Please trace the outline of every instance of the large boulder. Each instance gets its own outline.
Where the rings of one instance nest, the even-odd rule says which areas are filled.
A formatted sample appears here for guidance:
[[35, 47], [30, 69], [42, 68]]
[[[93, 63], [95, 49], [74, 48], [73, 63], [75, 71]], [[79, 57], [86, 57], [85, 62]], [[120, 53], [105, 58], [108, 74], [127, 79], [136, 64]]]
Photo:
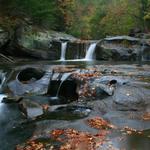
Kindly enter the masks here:
[[10, 48], [8, 51], [9, 54], [16, 56], [21, 56], [26, 57], [24, 56], [30, 57], [48, 60], [55, 60], [59, 58], [61, 56], [57, 54], [60, 53], [60, 42], [57, 43], [55, 42], [55, 45], [53, 45], [54, 41], [58, 41], [62, 39], [72, 40], [75, 39], [75, 38], [69, 35], [63, 33], [59, 33], [54, 31], [49, 30], [41, 29], [37, 27], [26, 25], [27, 26], [19, 27], [15, 30], [14, 40], [11, 41]]
[[6, 91], [7, 89], [8, 88], [10, 92], [11, 90], [12, 95], [18, 96], [23, 95], [30, 95], [34, 94], [35, 95], [39, 95], [46, 94], [51, 74], [51, 72], [47, 72], [38, 68], [33, 68], [29, 67], [31, 68], [25, 68], [21, 70], [18, 70], [11, 76], [16, 78], [12, 79], [11, 77], [11, 79], [7, 84], [7, 86]]
[[148, 89], [141, 87], [132, 86], [124, 85], [125, 86], [118, 87], [113, 96], [113, 99], [115, 103], [121, 106], [123, 106], [127, 108], [128, 109], [140, 109], [140, 108], [149, 104], [150, 104], [150, 96], [149, 89]]
[[[72, 72], [74, 71], [72, 71], [68, 73], [62, 72], [58, 72], [56, 71], [61, 71], [62, 67], [57, 69], [45, 68], [43, 66], [42, 70], [41, 68], [37, 66], [31, 67], [24, 66], [14, 69], [14, 70], [12, 74], [10, 74], [9, 81], [8, 79], [5, 86], [3, 89], [4, 93], [8, 93], [10, 96], [15, 97], [22, 96], [45, 95], [45, 94], [49, 96], [50, 97], [54, 97], [54, 101], [53, 98], [49, 100], [51, 104], [53, 104], [57, 103], [57, 101], [61, 100], [60, 104], [61, 103], [67, 103], [78, 99], [77, 86], [76, 80], [71, 78]], [[60, 97], [56, 99], [55, 98], [55, 97]], [[63, 71], [67, 71], [69, 70], [65, 70]]]
[[97, 52], [97, 59], [102, 59], [107, 60], [111, 59], [116, 60], [136, 60], [140, 49], [141, 49], [140, 40], [140, 39], [127, 36], [115, 36], [117, 37], [112, 37], [106, 38], [101, 41], [97, 44], [97, 46], [99, 49]]

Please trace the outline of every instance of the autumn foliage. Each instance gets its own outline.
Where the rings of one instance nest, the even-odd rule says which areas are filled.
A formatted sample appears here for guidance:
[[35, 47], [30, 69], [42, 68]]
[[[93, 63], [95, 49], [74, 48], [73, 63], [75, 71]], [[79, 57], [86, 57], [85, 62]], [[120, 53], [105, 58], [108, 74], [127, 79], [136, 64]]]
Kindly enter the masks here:
[[[108, 0], [37, 0], [26, 0], [22, 1], [16, 0], [0, 0], [0, 16], [5, 17], [12, 18], [18, 18], [24, 20], [27, 18], [34, 24], [54, 30], [66, 32], [82, 39], [99, 39], [109, 35], [116, 35], [129, 34], [131, 30], [136, 28], [140, 29], [144, 31], [150, 31], [150, 0]], [[13, 24], [13, 22], [10, 23]]]

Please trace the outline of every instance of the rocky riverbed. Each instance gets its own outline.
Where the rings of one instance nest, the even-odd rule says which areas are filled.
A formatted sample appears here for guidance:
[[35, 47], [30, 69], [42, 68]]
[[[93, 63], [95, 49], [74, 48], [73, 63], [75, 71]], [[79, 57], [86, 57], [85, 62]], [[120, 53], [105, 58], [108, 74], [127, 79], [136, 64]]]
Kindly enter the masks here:
[[80, 61], [80, 65], [49, 65], [45, 63], [20, 65], [13, 67], [1, 67], [0, 76], [1, 89], [0, 118], [0, 144], [2, 150], [14, 149], [19, 150], [37, 149], [38, 150], [98, 150], [100, 149], [105, 150], [119, 150], [123, 149], [128, 150], [134, 149], [139, 150], [148, 150], [150, 146], [149, 141], [150, 137], [150, 66], [146, 64], [139, 66], [136, 64], [118, 64], [118, 65], [110, 63], [105, 64], [83, 65]]

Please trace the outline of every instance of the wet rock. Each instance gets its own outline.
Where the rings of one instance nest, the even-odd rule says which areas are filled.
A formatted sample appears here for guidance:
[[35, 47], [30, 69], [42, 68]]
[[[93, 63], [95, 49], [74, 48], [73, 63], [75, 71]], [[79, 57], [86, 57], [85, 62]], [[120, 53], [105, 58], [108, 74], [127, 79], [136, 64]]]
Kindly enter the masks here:
[[47, 60], [56, 60], [58, 57], [58, 53], [57, 55], [58, 49], [55, 51], [57, 47], [54, 46], [52, 47], [53, 42], [51, 41], [56, 40], [62, 39], [67, 39], [72, 40], [70, 39], [75, 39], [73, 36], [62, 33], [60, 33], [53, 31], [42, 29], [37, 28], [37, 27], [26, 25], [27, 26], [18, 27], [18, 29], [16, 31], [14, 39], [11, 43], [10, 45], [11, 49], [11, 52], [8, 48], [7, 53], [8, 53], [14, 56], [18, 56], [35, 58]]
[[[31, 135], [32, 137], [33, 132], [35, 128], [36, 127], [32, 124], [22, 124], [23, 120], [25, 119], [21, 113], [18, 108], [18, 104], [17, 106], [14, 102], [14, 104], [6, 104], [0, 103], [0, 138], [0, 143], [1, 147], [0, 149], [2, 150], [15, 149], [15, 145], [16, 145], [21, 142], [27, 140]], [[8, 139], [11, 139], [9, 142]]]
[[96, 87], [96, 96], [99, 96], [104, 94], [104, 93], [110, 96], [112, 96], [114, 92], [115, 88], [116, 87], [112, 86], [101, 84], [97, 84]]
[[113, 81], [117, 81], [116, 82], [115, 84], [122, 85], [126, 84], [130, 82], [130, 79], [126, 77], [116, 76], [105, 76], [101, 77], [101, 78], [96, 80], [96, 82], [103, 83], [104, 84], [108, 84]]
[[90, 82], [89, 87], [90, 85], [90, 89], [95, 91], [95, 96], [100, 98], [104, 98], [108, 96], [112, 96], [115, 90], [117, 82], [116, 78], [114, 78], [110, 76], [110, 77], [105, 76], [99, 79], [95, 78], [97, 79], [94, 79], [94, 81]]
[[80, 59], [85, 58], [86, 52], [87, 49], [90, 44], [90, 41], [78, 40], [76, 41], [72, 41], [68, 42], [68, 44], [66, 52], [66, 59]]
[[26, 68], [22, 70], [16, 75], [16, 78], [8, 83], [8, 87], [9, 89], [13, 94], [13, 95], [17, 95], [34, 94], [39, 95], [46, 94], [51, 74], [51, 72], [46, 72], [40, 69], [36, 68]]
[[[84, 59], [86, 55], [86, 53], [90, 45], [97, 42], [95, 39], [95, 41], [93, 40], [75, 40], [73, 41], [68, 41], [67, 45], [66, 54], [66, 59]], [[96, 58], [95, 54], [95, 52], [93, 57]], [[96, 47], [95, 49], [97, 49]]]
[[150, 123], [149, 121], [144, 121], [141, 119], [142, 113], [142, 112], [135, 111], [129, 110], [131, 111], [110, 111], [104, 115], [104, 119], [105, 118], [110, 121], [110, 122], [118, 127], [124, 128], [125, 127], [129, 127], [137, 130], [141, 130], [141, 131], [149, 129]]
[[139, 42], [139, 38], [136, 38], [128, 36], [114, 36], [116, 37], [111, 37], [105, 38], [106, 40], [111, 41], [124, 40], [126, 40], [132, 42]]
[[32, 119], [37, 117], [38, 116], [42, 115], [44, 113], [43, 110], [42, 106], [41, 106], [37, 103], [27, 99], [23, 99], [19, 104], [19, 107], [21, 111], [26, 117], [27, 118]]
[[77, 106], [73, 106], [61, 107], [58, 108], [54, 111], [63, 111], [64, 112], [65, 111], [69, 113], [71, 113], [78, 116], [83, 117], [88, 116], [91, 111], [91, 108], [85, 106], [81, 106], [75, 105]]
[[136, 108], [137, 109], [143, 107], [148, 104], [150, 103], [150, 94], [149, 89], [144, 88], [140, 87], [132, 86], [122, 86], [118, 88], [117, 89], [114, 94], [113, 98], [114, 102], [120, 105], [122, 105], [128, 108], [129, 109], [134, 108], [132, 109]]
[[111, 60], [112, 56], [112, 53], [110, 49], [105, 49], [105, 48], [101, 46], [101, 42], [100, 41], [97, 45], [95, 50], [96, 60]]
[[32, 83], [33, 82], [37, 80], [39, 80], [44, 76], [45, 72], [42, 70], [34, 68], [25, 68], [24, 70], [20, 71], [18, 75], [17, 74], [17, 79], [24, 84]]
[[80, 119], [86, 117], [91, 113], [92, 109], [88, 107], [84, 106], [74, 105], [58, 105], [56, 106], [50, 106], [48, 109], [43, 115], [36, 117], [36, 121], [47, 120], [74, 120]]
[[100, 48], [104, 51], [107, 51], [108, 54], [107, 58], [108, 56], [107, 61], [109, 57], [109, 59], [118, 60], [136, 60], [139, 52], [140, 46], [140, 39], [127, 36], [118, 36], [114, 37], [106, 38], [98, 44]]

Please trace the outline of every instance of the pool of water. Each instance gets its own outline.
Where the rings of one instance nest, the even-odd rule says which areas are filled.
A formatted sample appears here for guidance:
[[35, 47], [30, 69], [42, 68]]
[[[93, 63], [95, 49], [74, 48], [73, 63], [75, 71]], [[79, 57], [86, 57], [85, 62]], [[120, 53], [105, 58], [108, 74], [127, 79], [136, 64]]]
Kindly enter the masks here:
[[9, 104], [9, 105], [2, 103], [1, 102], [4, 97], [6, 97], [6, 95], [2, 94], [0, 94], [0, 149], [3, 150], [15, 149], [15, 146], [21, 142], [23, 142], [29, 138], [32, 134], [33, 133], [34, 125], [21, 125], [22, 120], [23, 122], [23, 117], [19, 110], [18, 111], [18, 106], [14, 104]]

